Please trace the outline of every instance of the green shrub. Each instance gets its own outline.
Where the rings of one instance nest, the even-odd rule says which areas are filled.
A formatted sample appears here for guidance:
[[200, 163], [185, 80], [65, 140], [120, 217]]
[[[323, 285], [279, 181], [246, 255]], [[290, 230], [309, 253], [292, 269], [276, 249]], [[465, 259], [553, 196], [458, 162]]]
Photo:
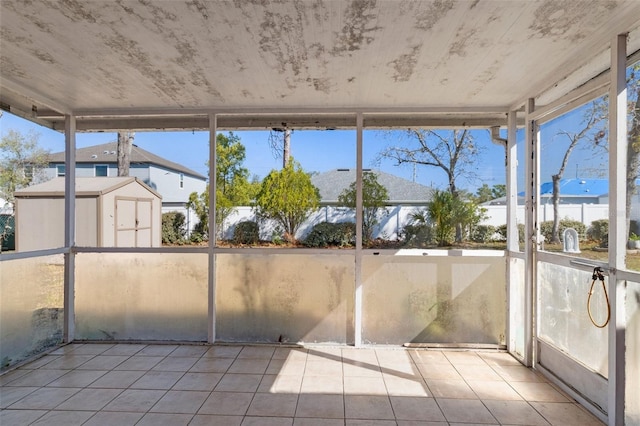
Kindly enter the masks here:
[[179, 212], [168, 212], [162, 214], [162, 244], [180, 244], [184, 243], [186, 234], [185, 223], [185, 217], [183, 213]]
[[190, 234], [189, 241], [192, 243], [199, 244], [208, 241], [208, 237], [204, 234], [201, 232], [194, 229], [194, 231]]
[[602, 243], [604, 238], [608, 238], [609, 219], [602, 219], [591, 222], [591, 224], [587, 231], [587, 237], [589, 240], [596, 241]]
[[608, 231], [607, 233], [603, 235], [598, 246], [598, 247], [603, 248], [608, 248]]
[[[499, 236], [500, 241], [506, 241], [507, 237], [507, 225], [506, 224], [502, 225], [501, 225], [496, 228], [496, 232]], [[524, 224], [517, 224], [518, 234], [518, 241], [523, 244], [525, 237], [525, 229]]]
[[[568, 219], [562, 219], [559, 223], [559, 236], [561, 241], [565, 229], [570, 228], [575, 229], [578, 235], [580, 241], [584, 241], [586, 237], [586, 225], [579, 221], [572, 220]], [[553, 221], [545, 221], [540, 224], [540, 231], [541, 235], [545, 237], [545, 242], [550, 242], [552, 238]]]
[[422, 223], [405, 225], [401, 234], [401, 238], [406, 246], [417, 247], [424, 247], [435, 242], [433, 228], [428, 224]]
[[351, 246], [355, 244], [355, 236], [356, 232], [355, 223], [351, 222], [334, 223], [322, 222], [315, 225], [305, 239], [303, 244], [309, 247], [320, 247], [337, 246], [342, 247], [347, 246]]
[[244, 221], [237, 224], [234, 229], [233, 238], [233, 242], [237, 244], [256, 244], [259, 240], [259, 228], [258, 224], [254, 221]]
[[473, 242], [481, 243], [485, 243], [493, 240], [494, 236], [496, 232], [496, 227], [489, 225], [477, 225], [472, 229], [470, 237]]

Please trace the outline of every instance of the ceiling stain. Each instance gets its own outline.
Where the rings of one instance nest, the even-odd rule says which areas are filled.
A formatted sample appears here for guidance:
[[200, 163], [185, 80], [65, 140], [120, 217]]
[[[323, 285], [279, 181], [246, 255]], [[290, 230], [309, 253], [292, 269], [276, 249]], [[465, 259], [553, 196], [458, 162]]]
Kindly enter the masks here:
[[38, 58], [41, 61], [45, 62], [49, 64], [55, 64], [56, 62], [54, 58], [50, 53], [38, 50], [34, 50], [33, 52], [34, 56]]
[[[157, 34], [164, 39], [167, 46], [173, 46], [179, 56], [170, 60], [183, 69], [190, 70], [188, 74], [188, 82], [225, 103], [222, 95], [206, 77], [207, 73], [203, 70], [198, 61], [196, 43], [188, 37], [182, 37], [171, 29], [171, 24], [177, 20], [177, 16], [173, 13], [164, 9], [158, 5], [162, 3], [139, 0], [147, 9], [152, 18], [148, 20], [142, 12], [136, 13], [131, 9], [126, 1], [118, 0], [118, 5], [129, 14], [137, 17], [145, 28]], [[183, 89], [187, 83], [185, 79], [171, 73], [171, 70], [165, 67], [160, 67], [145, 54], [134, 40], [129, 40], [127, 54], [137, 59], [131, 62], [141, 73], [151, 79], [156, 87], [164, 94], [177, 102], [185, 97], [187, 91]], [[187, 4], [190, 8], [194, 8], [204, 19], [208, 18], [205, 5], [197, 0], [193, 0]], [[109, 46], [113, 48], [116, 43], [112, 40]], [[136, 49], [132, 48], [135, 43]]]
[[312, 54], [312, 55], [315, 59], [320, 60], [323, 56], [325, 53], [325, 46], [320, 43], [314, 43], [309, 46], [309, 50]]
[[[272, 64], [279, 74], [286, 74], [289, 69], [300, 82], [306, 80], [308, 55], [304, 40], [304, 25], [306, 21], [303, 4], [297, 1], [293, 3], [295, 15], [283, 14], [268, 10], [264, 11], [263, 19], [260, 25], [259, 40], [261, 55], [270, 55], [273, 59]], [[295, 83], [287, 78], [287, 86], [291, 88], [295, 87]]]
[[[49, 34], [52, 34], [52, 27], [41, 20], [36, 12], [29, 13], [26, 6], [30, 6], [33, 2], [26, 0], [19, 3], [19, 4], [3, 0], [2, 3], [2, 8], [10, 11], [25, 18], [29, 22], [34, 24], [38, 29]], [[0, 25], [0, 33], [2, 33], [2, 38], [5, 38], [6, 31], [4, 27]], [[31, 44], [31, 40], [26, 37], [20, 37], [21, 40]]]
[[375, 10], [376, 4], [376, 0], [353, 0], [346, 9], [344, 19], [346, 23], [343, 27], [340, 33], [336, 34], [336, 40], [330, 53], [335, 56], [339, 56], [351, 52], [359, 50], [365, 45], [369, 44], [375, 39], [372, 34], [382, 28], [375, 25], [377, 16]]
[[213, 86], [205, 76], [205, 74], [199, 71], [192, 71], [190, 74], [190, 81], [194, 86], [202, 88], [209, 94], [223, 101], [224, 103], [224, 98], [220, 92]]
[[12, 32], [8, 29], [4, 27], [0, 27], [0, 40], [7, 43], [15, 45], [32, 45], [32, 39], [24, 36], [17, 35]]
[[175, 46], [177, 50], [180, 55], [175, 61], [179, 66], [186, 67], [192, 63], [197, 54], [196, 49], [189, 42], [182, 40], [178, 40]]
[[316, 0], [311, 6], [313, 12], [313, 16], [317, 24], [321, 24], [326, 21], [330, 20], [330, 16], [328, 10], [327, 10], [323, 0]]
[[199, 0], [191, 0], [186, 3], [188, 8], [195, 8], [200, 14], [203, 18], [204, 20], [208, 20], [209, 19], [209, 15], [207, 9], [206, 4]]
[[0, 55], [0, 71], [3, 75], [7, 76], [11, 76], [19, 78], [27, 78], [27, 74], [24, 69], [21, 68], [16, 64], [8, 57], [4, 55]]
[[535, 12], [535, 18], [529, 29], [534, 33], [533, 37], [542, 38], [560, 39], [566, 37], [572, 41], [579, 41], [587, 36], [585, 25], [594, 25], [598, 24], [598, 20], [591, 22], [585, 22], [587, 17], [593, 17], [593, 8], [598, 8], [609, 11], [609, 12], [617, 7], [616, 1], [597, 1], [586, 4], [583, 2], [560, 2], [553, 0], [546, 0]]
[[466, 57], [466, 49], [467, 45], [472, 37], [476, 34], [477, 30], [473, 28], [465, 31], [464, 32], [462, 27], [457, 32], [455, 37], [455, 41], [450, 45], [449, 52], [450, 55], [456, 55], [462, 57]]
[[484, 85], [488, 84], [490, 82], [495, 79], [497, 74], [503, 66], [503, 62], [497, 60], [492, 63], [490, 67], [483, 71], [475, 80], [480, 83]]
[[182, 91], [180, 83], [169, 77], [161, 70], [153, 64], [148, 55], [139, 45], [136, 41], [129, 39], [118, 33], [106, 37], [104, 41], [106, 46], [112, 49], [114, 53], [119, 56], [123, 62], [133, 67], [145, 77], [152, 81], [154, 85], [159, 91], [157, 94], [167, 96], [176, 102], [179, 98]]
[[412, 46], [410, 52], [401, 55], [396, 59], [386, 64], [392, 66], [395, 72], [393, 76], [394, 81], [399, 82], [404, 82], [409, 81], [414, 71], [417, 62], [417, 58], [422, 48], [423, 44]]
[[[176, 15], [161, 8], [156, 4], [162, 4], [159, 2], [153, 3], [146, 0], [138, 0], [139, 3], [147, 8], [152, 17], [151, 19], [147, 19], [141, 12], [137, 14], [136, 9], [132, 8], [126, 0], [116, 0], [116, 4], [122, 8], [127, 14], [137, 17], [143, 26], [162, 36], [166, 36], [167, 29], [166, 28], [166, 22], [172, 23], [177, 21], [178, 17]], [[149, 23], [153, 24], [152, 28], [149, 28]]]
[[430, 4], [425, 11], [418, 13], [415, 17], [416, 21], [415, 28], [424, 31], [429, 31], [454, 8], [454, 0], [437, 0]]
[[88, 11], [86, 7], [88, 3], [74, 0], [61, 0], [59, 1], [48, 1], [47, 4], [53, 9], [59, 10], [62, 14], [73, 22], [80, 22], [84, 21], [95, 24], [98, 20], [92, 13]]
[[311, 81], [315, 90], [318, 91], [323, 92], [327, 94], [330, 94], [331, 88], [330, 78], [312, 78]]

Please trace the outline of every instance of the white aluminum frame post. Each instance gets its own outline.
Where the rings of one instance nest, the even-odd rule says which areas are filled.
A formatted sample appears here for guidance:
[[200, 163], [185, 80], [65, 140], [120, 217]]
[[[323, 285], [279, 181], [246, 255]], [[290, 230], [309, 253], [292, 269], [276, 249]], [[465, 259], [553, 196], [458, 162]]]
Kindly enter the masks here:
[[539, 165], [538, 156], [539, 152], [538, 129], [537, 122], [532, 116], [535, 108], [534, 99], [530, 97], [525, 106], [526, 120], [525, 167], [525, 259], [525, 324], [524, 361], [526, 366], [531, 367], [536, 364], [536, 322], [537, 318], [536, 307], [536, 283], [537, 279], [536, 256], [539, 238], [538, 223], [539, 187]]
[[613, 38], [611, 45], [611, 63], [609, 99], [609, 241], [615, 244], [609, 244], [609, 283], [611, 318], [608, 327], [608, 425], [613, 426], [622, 426], [624, 422], [625, 392], [625, 336], [626, 330], [625, 305], [626, 281], [618, 278], [616, 270], [625, 268], [625, 263], [627, 232], [626, 226], [627, 216], [626, 212], [627, 156], [628, 139], [627, 130], [627, 105], [626, 66], [627, 34], [621, 34]]
[[74, 115], [65, 115], [65, 189], [65, 213], [64, 236], [65, 253], [64, 254], [64, 299], [63, 304], [64, 308], [63, 341], [69, 343], [73, 341], [75, 337], [75, 307], [74, 303], [75, 285], [75, 210], [76, 192], [75, 188], [76, 174], [75, 170], [76, 164], [76, 119]]
[[209, 229], [208, 248], [208, 343], [214, 343], [216, 339], [216, 282], [215, 277], [216, 273], [215, 256], [215, 251], [217, 231], [216, 224], [216, 206], [217, 202], [216, 195], [217, 157], [216, 143], [217, 129], [217, 115], [213, 113], [208, 114], [209, 122], [209, 185], [208, 190], [210, 205], [208, 216]]
[[363, 236], [363, 175], [362, 177], [363, 169], [362, 163], [363, 157], [363, 115], [360, 111], [356, 116], [356, 125], [357, 129], [356, 136], [356, 237], [355, 258], [354, 267], [355, 265], [354, 308], [354, 346], [358, 347], [363, 345], [362, 336], [362, 305], [363, 301], [362, 276], [362, 266], [363, 246], [362, 242]]

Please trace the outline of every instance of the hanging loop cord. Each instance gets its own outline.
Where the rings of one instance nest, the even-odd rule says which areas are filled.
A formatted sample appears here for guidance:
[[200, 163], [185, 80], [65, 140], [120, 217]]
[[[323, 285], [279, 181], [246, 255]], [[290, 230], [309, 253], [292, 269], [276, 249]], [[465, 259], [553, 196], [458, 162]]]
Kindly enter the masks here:
[[[604, 328], [609, 323], [611, 312], [609, 299], [604, 280], [604, 276], [603, 271], [600, 267], [595, 267], [593, 273], [592, 278], [592, 282], [588, 297], [587, 304], [587, 308], [589, 317], [593, 325], [599, 328]], [[602, 324], [597, 324], [594, 319], [591, 310], [591, 298], [593, 294], [594, 290], [594, 286], [597, 280], [601, 281], [607, 308], [607, 314], [606, 321]]]

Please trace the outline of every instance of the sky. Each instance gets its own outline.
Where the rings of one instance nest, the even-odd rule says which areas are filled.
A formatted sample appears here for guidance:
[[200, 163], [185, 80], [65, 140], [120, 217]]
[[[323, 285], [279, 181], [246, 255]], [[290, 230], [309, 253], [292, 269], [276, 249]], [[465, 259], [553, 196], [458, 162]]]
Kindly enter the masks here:
[[[291, 137], [291, 154], [307, 172], [323, 172], [338, 168], [356, 168], [356, 130], [310, 131], [294, 130]], [[167, 159], [181, 164], [203, 175], [207, 175], [208, 145], [208, 132], [187, 131], [183, 132], [139, 132], [135, 134], [134, 144]], [[387, 131], [365, 130], [363, 134], [363, 167], [379, 170], [438, 189], [447, 189], [446, 173], [437, 168], [425, 166], [397, 165], [389, 160], [375, 161], [379, 154], [385, 147], [398, 141], [399, 134]], [[474, 171], [476, 176], [471, 181], [459, 180], [456, 185], [473, 193], [484, 183], [490, 186], [505, 184], [504, 148], [491, 142], [489, 130], [473, 130], [475, 139], [481, 148]], [[542, 126], [541, 182], [550, 181], [552, 174], [557, 172], [568, 143], [566, 137], [556, 135], [560, 129], [578, 129], [583, 117], [582, 110], [577, 110]], [[249, 169], [251, 176], [256, 175], [261, 179], [273, 169], [280, 169], [282, 161], [269, 146], [269, 131], [240, 131], [236, 133], [246, 149], [245, 167]], [[51, 153], [64, 151], [64, 135], [5, 112], [0, 119], [0, 135], [4, 136], [10, 128], [24, 134], [37, 132], [39, 145]], [[564, 178], [584, 178], [605, 177], [601, 172], [606, 171], [606, 157], [600, 152], [577, 148], [572, 154]], [[78, 148], [116, 141], [117, 133], [76, 133], [76, 144]], [[523, 146], [523, 131], [518, 133], [519, 145]], [[524, 176], [524, 167], [519, 167], [519, 176]], [[523, 161], [522, 149], [520, 149], [519, 162]], [[518, 181], [519, 190], [523, 189], [523, 182]], [[501, 136], [506, 138], [506, 131], [502, 130]]]
[[[311, 131], [293, 130], [291, 138], [291, 154], [307, 172], [323, 172], [338, 168], [356, 168], [356, 130]], [[208, 145], [208, 132], [188, 131], [184, 132], [136, 132], [133, 144], [167, 159], [181, 164], [203, 175], [207, 175]], [[447, 184], [446, 175], [439, 169], [425, 166], [397, 165], [390, 161], [375, 162], [379, 152], [397, 139], [392, 132], [365, 130], [363, 134], [363, 168], [378, 169], [423, 184], [445, 190]], [[460, 181], [457, 186], [473, 192], [485, 182], [490, 186], [505, 183], [504, 158], [503, 148], [490, 142], [489, 130], [476, 130], [475, 135], [477, 143], [484, 147], [478, 158], [477, 178], [470, 182]], [[269, 146], [269, 131], [241, 131], [233, 133], [239, 136], [246, 150], [245, 167], [249, 169], [251, 176], [256, 175], [261, 179], [272, 170], [281, 168], [282, 158], [276, 156]], [[12, 129], [25, 135], [32, 131], [38, 133], [38, 144], [51, 153], [64, 151], [64, 135], [5, 112], [0, 119], [0, 135], [4, 136], [8, 130]], [[76, 144], [78, 148], [116, 141], [117, 133], [76, 133]]]

